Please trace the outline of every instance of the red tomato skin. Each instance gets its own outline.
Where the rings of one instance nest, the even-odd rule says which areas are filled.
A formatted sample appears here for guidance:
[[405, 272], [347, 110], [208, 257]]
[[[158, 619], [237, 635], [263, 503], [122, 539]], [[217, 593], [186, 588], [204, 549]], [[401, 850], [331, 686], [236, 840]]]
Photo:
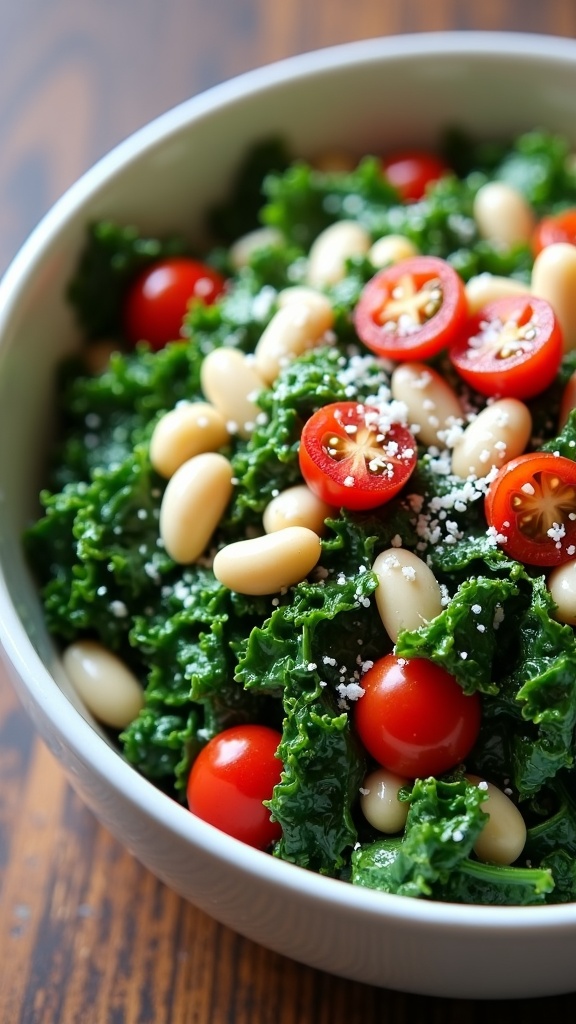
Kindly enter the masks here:
[[[405, 259], [381, 270], [366, 284], [354, 311], [354, 325], [359, 338], [376, 355], [398, 361], [427, 359], [437, 354], [452, 343], [468, 318], [468, 306], [463, 282], [455, 270], [443, 259], [431, 256], [417, 256]], [[403, 275], [411, 276], [418, 288], [438, 277], [443, 290], [443, 300], [439, 310], [424, 323], [415, 333], [398, 336], [384, 329], [378, 318]]]
[[462, 762], [470, 752], [477, 738], [481, 720], [481, 702], [478, 694], [466, 695], [453, 677], [441, 667], [425, 659], [405, 659], [390, 653], [377, 661], [360, 680], [365, 693], [354, 705], [354, 722], [361, 742], [377, 763], [396, 774], [409, 778], [424, 777], [441, 774]]
[[[322, 439], [326, 433], [337, 433], [341, 436], [346, 436], [342, 423], [359, 423], [359, 409], [369, 413], [377, 413], [376, 409], [353, 402], [343, 402], [326, 405], [312, 415], [303, 428], [299, 452], [300, 469], [307, 486], [322, 500], [336, 508], [345, 508], [355, 511], [363, 511], [379, 507], [399, 493], [415, 469], [417, 461], [417, 444], [412, 434], [405, 428], [395, 425], [386, 436], [387, 440], [396, 441], [402, 450], [413, 452], [399, 467], [396, 479], [390, 480], [370, 473], [365, 469], [356, 475], [355, 486], [348, 486], [343, 482], [349, 471], [343, 462], [336, 463], [323, 449]], [[335, 413], [341, 414], [341, 421], [335, 420]]]
[[[469, 320], [450, 349], [449, 356], [453, 366], [461, 378], [482, 395], [528, 399], [542, 392], [555, 380], [563, 355], [563, 334], [553, 310], [548, 301], [531, 295], [506, 297], [489, 303]], [[493, 352], [476, 350], [476, 355], [471, 357], [469, 339], [479, 334], [482, 322], [504, 321], [517, 315], [521, 316], [529, 310], [533, 310], [541, 328], [541, 336], [532, 353], [522, 353], [500, 360]]]
[[[505, 464], [490, 485], [485, 500], [485, 511], [487, 522], [505, 541], [499, 542], [499, 546], [512, 558], [520, 562], [544, 568], [562, 564], [575, 556], [567, 549], [576, 544], [576, 523], [568, 520], [567, 536], [558, 548], [552, 537], [542, 541], [534, 540], [522, 533], [516, 524], [517, 514], [512, 507], [512, 497], [537, 474], [543, 473], [558, 476], [567, 485], [576, 488], [576, 463], [562, 456], [557, 456], [550, 452], [524, 453]], [[576, 514], [576, 502], [573, 510]]]
[[279, 822], [270, 820], [270, 811], [263, 806], [263, 801], [271, 798], [274, 787], [280, 780], [283, 765], [275, 755], [282, 737], [276, 730], [260, 725], [239, 725], [225, 730], [211, 739], [201, 751], [194, 762], [187, 782], [187, 798], [190, 811], [227, 834], [255, 848], [265, 850], [282, 835]]
[[570, 208], [542, 218], [537, 224], [532, 237], [532, 251], [535, 256], [548, 246], [559, 242], [572, 244], [576, 245], [576, 208]]
[[387, 178], [396, 189], [404, 202], [416, 201], [424, 197], [428, 186], [447, 174], [450, 170], [443, 160], [433, 153], [415, 150], [409, 150], [395, 153], [383, 159], [382, 165]]
[[158, 350], [171, 341], [181, 339], [182, 323], [191, 299], [195, 298], [210, 306], [224, 290], [225, 281], [221, 274], [199, 261], [183, 257], [161, 260], [142, 271], [131, 285], [126, 296], [124, 306], [124, 331], [129, 342], [133, 345], [142, 340], [148, 341], [153, 349]]

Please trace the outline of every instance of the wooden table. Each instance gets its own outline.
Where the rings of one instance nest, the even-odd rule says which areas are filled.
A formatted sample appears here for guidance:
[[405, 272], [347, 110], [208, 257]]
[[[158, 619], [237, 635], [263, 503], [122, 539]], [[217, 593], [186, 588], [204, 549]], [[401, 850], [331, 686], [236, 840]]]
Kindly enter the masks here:
[[[484, 1019], [530, 1021], [571, 1018], [576, 1004], [574, 996], [487, 1005], [403, 995], [350, 983], [290, 962], [235, 935], [177, 897], [140, 866], [94, 819], [68, 786], [58, 765], [37, 738], [5, 679], [0, 676], [0, 1024], [371, 1024], [376, 1021], [473, 1023]], [[0, 272], [44, 211], [80, 173], [127, 134], [177, 102], [241, 71], [316, 47], [380, 35], [448, 29], [512, 29], [576, 37], [576, 5], [569, 0], [486, 0], [477, 6], [456, 0], [233, 0], [98, 0], [21, 0], [17, 3], [0, 2]]]

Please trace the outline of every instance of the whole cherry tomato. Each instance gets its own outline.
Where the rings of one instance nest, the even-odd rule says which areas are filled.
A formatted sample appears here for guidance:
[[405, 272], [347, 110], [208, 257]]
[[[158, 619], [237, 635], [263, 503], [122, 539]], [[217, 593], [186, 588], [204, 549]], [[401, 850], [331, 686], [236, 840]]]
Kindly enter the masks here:
[[274, 787], [280, 780], [282, 765], [276, 754], [281, 738], [280, 733], [268, 727], [254, 724], [231, 727], [212, 738], [201, 751], [193, 764], [187, 783], [188, 808], [199, 817], [226, 833], [253, 847], [264, 850], [282, 834], [279, 824], [271, 820], [270, 813], [263, 805], [263, 801], [271, 798]]
[[458, 373], [469, 385], [484, 395], [511, 397], [523, 399], [532, 397], [546, 389], [555, 378], [562, 358], [563, 346], [562, 332], [552, 308], [548, 302], [543, 299], [528, 295], [508, 297], [491, 302], [471, 318], [450, 350], [450, 359]]
[[543, 217], [537, 224], [532, 237], [532, 248], [535, 256], [548, 246], [560, 242], [572, 244], [576, 244], [576, 208], [571, 208]]
[[451, 171], [443, 160], [433, 153], [416, 150], [409, 150], [395, 153], [383, 159], [382, 164], [386, 176], [405, 202], [420, 200], [425, 194], [428, 186]]
[[378, 409], [353, 402], [331, 403], [318, 410], [306, 423], [302, 432], [299, 454], [300, 468], [305, 481], [313, 492], [329, 505], [356, 510], [366, 510], [382, 505], [398, 493], [412, 474], [417, 462], [417, 448], [415, 439], [408, 429], [397, 425], [383, 425]]
[[213, 303], [224, 289], [225, 281], [221, 274], [199, 261], [183, 257], [177, 257], [160, 261], [148, 267], [134, 280], [127, 293], [124, 308], [124, 329], [128, 340], [133, 344], [143, 340], [148, 341], [152, 348], [159, 349], [169, 342], [180, 339], [182, 325], [190, 301], [195, 298], [208, 305]]
[[364, 693], [354, 705], [354, 723], [361, 742], [377, 763], [398, 775], [411, 778], [440, 774], [459, 764], [470, 752], [478, 735], [481, 718], [481, 702], [478, 694], [466, 695], [456, 680], [441, 667], [426, 659], [418, 658], [407, 659], [388, 654], [377, 661], [362, 678], [361, 683]]
[[486, 495], [485, 506], [487, 522], [496, 535], [498, 544], [510, 557], [526, 564], [545, 567], [561, 564], [576, 556], [576, 463], [570, 459], [547, 452], [524, 454], [506, 463], [492, 482]]
[[365, 285], [354, 312], [354, 322], [358, 336], [366, 346], [378, 355], [397, 360], [427, 359], [451, 344], [465, 323], [469, 313], [463, 282], [455, 270], [445, 260], [430, 256], [415, 256], [398, 262], [381, 270]]

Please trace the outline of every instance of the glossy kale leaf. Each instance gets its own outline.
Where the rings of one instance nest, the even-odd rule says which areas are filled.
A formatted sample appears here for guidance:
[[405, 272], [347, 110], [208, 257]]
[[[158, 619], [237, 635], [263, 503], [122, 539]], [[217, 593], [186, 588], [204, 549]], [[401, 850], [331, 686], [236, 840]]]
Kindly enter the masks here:
[[479, 863], [473, 859], [473, 847], [487, 819], [482, 807], [485, 793], [465, 780], [447, 781], [431, 778], [416, 781], [409, 797], [410, 807], [404, 836], [382, 839], [358, 849], [352, 854], [352, 883], [390, 893], [419, 898], [501, 905], [542, 903], [553, 887], [553, 878], [548, 870], [498, 866]]

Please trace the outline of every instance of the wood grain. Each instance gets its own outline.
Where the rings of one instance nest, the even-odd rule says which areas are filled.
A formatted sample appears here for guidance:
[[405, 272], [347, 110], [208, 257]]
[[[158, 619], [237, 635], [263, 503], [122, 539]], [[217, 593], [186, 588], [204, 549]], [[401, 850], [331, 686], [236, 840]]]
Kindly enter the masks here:
[[[543, 1013], [560, 1021], [574, 1015], [575, 997], [487, 1005], [411, 996], [358, 985], [297, 965], [234, 934], [181, 900], [141, 867], [94, 819], [71, 790], [54, 760], [35, 735], [7, 682], [0, 673], [0, 1024], [297, 1024], [369, 1024], [373, 1022], [481, 1024], [488, 1013], [494, 1021], [536, 1022]], [[481, 6], [453, 0], [315, 0], [163, 0], [49, 0], [19, 0], [19, 4], [0, 3], [0, 272], [44, 212], [75, 178], [127, 134], [179, 101], [226, 78], [259, 65], [313, 48], [380, 35], [449, 29], [515, 29], [576, 37], [576, 5], [560, 0], [485, 0]]]

